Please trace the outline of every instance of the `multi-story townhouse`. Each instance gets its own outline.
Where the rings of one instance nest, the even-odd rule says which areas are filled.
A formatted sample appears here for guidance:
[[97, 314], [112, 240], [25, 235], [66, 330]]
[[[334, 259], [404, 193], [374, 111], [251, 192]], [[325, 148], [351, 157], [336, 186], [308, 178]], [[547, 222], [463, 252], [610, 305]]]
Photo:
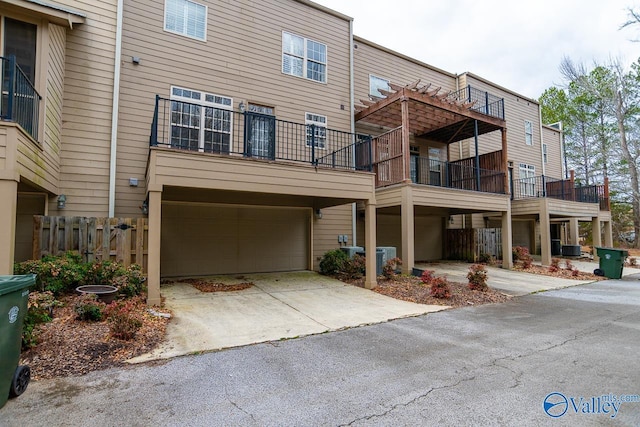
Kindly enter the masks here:
[[[561, 181], [561, 131], [541, 125], [538, 103], [470, 74], [454, 75], [353, 36], [351, 18], [306, 0], [227, 2], [212, 0], [148, 0], [135, 2], [66, 0], [52, 1], [0, 0], [3, 85], [0, 130], [0, 196], [0, 273], [11, 273], [13, 261], [32, 258], [32, 215], [118, 217], [148, 217], [148, 266], [149, 303], [160, 302], [160, 277], [192, 275], [316, 269], [322, 253], [339, 245], [396, 246], [408, 272], [417, 260], [439, 260], [451, 251], [446, 234], [453, 228], [501, 227], [503, 252], [510, 253], [511, 243], [541, 250], [544, 263], [550, 259], [552, 238], [577, 243], [577, 221], [592, 221], [597, 235], [601, 220], [605, 222], [605, 244], [610, 244], [610, 217], [602, 200], [607, 200], [604, 187], [575, 190], [572, 180]], [[366, 286], [375, 286], [375, 256], [368, 256]], [[511, 267], [511, 257], [505, 256], [504, 267]]]

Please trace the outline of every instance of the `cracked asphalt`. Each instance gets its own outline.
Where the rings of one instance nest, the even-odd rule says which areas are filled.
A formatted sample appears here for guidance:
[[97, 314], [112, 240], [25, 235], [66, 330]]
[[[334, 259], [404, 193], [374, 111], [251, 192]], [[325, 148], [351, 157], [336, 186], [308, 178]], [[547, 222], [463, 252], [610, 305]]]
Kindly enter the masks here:
[[267, 343], [206, 354], [182, 357], [165, 362], [97, 372], [81, 377], [33, 382], [25, 394], [0, 409], [0, 426], [96, 425], [100, 426], [415, 426], [471, 425], [640, 426], [640, 403], [623, 402], [614, 419], [611, 414], [575, 412], [568, 403], [568, 413], [554, 420], [543, 411], [543, 399], [554, 391], [578, 399], [613, 394], [640, 394], [640, 274], [617, 281], [607, 281], [519, 297], [504, 304], [464, 308], [297, 339]]

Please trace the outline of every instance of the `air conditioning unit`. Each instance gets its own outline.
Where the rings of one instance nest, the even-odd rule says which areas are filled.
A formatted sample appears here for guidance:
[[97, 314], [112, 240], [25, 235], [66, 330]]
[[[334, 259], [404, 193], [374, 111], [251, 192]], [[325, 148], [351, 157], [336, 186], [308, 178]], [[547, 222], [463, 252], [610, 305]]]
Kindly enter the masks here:
[[381, 250], [384, 252], [383, 259], [383, 263], [385, 263], [389, 260], [395, 258], [396, 258], [397, 254], [396, 247], [379, 247], [375, 248], [379, 251]]
[[346, 253], [351, 258], [358, 253], [360, 253], [364, 252], [364, 248], [363, 247], [355, 246], [344, 246], [340, 248], [340, 249]]

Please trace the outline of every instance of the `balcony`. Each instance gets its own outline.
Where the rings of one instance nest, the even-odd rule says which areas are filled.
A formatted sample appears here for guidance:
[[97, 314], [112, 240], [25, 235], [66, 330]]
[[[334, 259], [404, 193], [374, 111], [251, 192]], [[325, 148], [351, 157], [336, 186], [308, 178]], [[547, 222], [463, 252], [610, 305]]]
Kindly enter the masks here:
[[576, 185], [573, 178], [563, 180], [542, 175], [519, 179], [512, 182], [512, 200], [518, 200], [532, 198], [549, 198], [566, 201], [584, 203], [592, 203], [599, 204], [599, 211], [610, 211], [610, 206], [608, 180], [602, 185], [590, 185], [586, 186]]
[[39, 105], [42, 98], [35, 89], [34, 86], [17, 64], [14, 55], [7, 57], [0, 57], [0, 62], [2, 77], [2, 99], [0, 105], [0, 119], [6, 121], [15, 122], [35, 140], [38, 138], [39, 114]]
[[306, 124], [296, 123], [277, 119], [271, 115], [245, 111], [241, 112], [223, 108], [167, 99], [157, 96], [151, 132], [150, 143], [151, 147], [160, 147], [195, 152], [207, 153], [232, 157], [303, 165], [318, 168], [323, 168], [362, 171], [371, 171], [372, 165], [371, 140], [370, 136], [329, 129], [316, 123]]

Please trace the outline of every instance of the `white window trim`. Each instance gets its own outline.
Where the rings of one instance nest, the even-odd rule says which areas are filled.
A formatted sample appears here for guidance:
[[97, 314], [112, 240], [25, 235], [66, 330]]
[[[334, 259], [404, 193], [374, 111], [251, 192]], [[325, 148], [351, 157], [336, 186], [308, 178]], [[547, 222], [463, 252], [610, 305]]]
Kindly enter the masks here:
[[381, 94], [382, 93], [374, 94], [372, 93], [371, 82], [372, 77], [381, 80], [386, 81], [386, 82], [389, 88], [390, 79], [388, 79], [374, 75], [375, 74], [369, 74], [369, 96], [371, 96], [375, 97], [379, 99], [381, 98], [385, 98], [387, 97]]
[[[290, 76], [322, 84], [327, 84], [329, 79], [328, 45], [319, 41], [302, 36], [292, 32], [283, 30], [281, 37], [281, 73]], [[302, 38], [304, 42], [303, 45], [304, 50], [302, 59], [303, 61], [303, 65], [302, 76], [284, 72], [284, 66], [283, 55], [287, 54], [293, 56], [299, 57], [298, 56], [285, 52], [284, 39], [284, 34], [288, 34], [297, 37]], [[311, 41], [323, 45], [325, 48], [326, 61], [324, 62], [325, 70], [325, 77], [324, 81], [315, 80], [307, 77], [307, 62], [310, 61], [307, 52], [307, 41]]]
[[548, 162], [548, 150], [547, 145], [546, 143], [542, 143], [542, 149], [543, 161], [546, 165]]
[[[521, 187], [521, 193], [524, 195], [531, 197], [535, 197], [536, 195], [535, 184], [536, 186], [535, 175], [535, 165], [532, 165], [523, 163], [519, 163], [519, 178], [522, 186], [524, 186], [524, 192]], [[522, 176], [525, 175], [531, 175], [532, 176]]]
[[[325, 133], [328, 129], [327, 117], [323, 115], [315, 113], [309, 112], [305, 112], [305, 125], [315, 125], [319, 127], [325, 127]], [[327, 144], [326, 132], [325, 134], [324, 142], [323, 146], [319, 146], [316, 140], [315, 150], [316, 149], [326, 150]], [[308, 119], [308, 115], [318, 116], [324, 118], [324, 122]], [[312, 145], [308, 143], [306, 136], [305, 138], [305, 147], [311, 148]]]
[[167, 28], [167, 2], [170, 0], [165, 0], [164, 8], [163, 13], [163, 30], [166, 32], [188, 38], [194, 40], [205, 42], [207, 41], [208, 14], [208, 5], [202, 4], [192, 0], [184, 0], [188, 2], [196, 4], [205, 8], [204, 36], [204, 38], [200, 38], [183, 33], [168, 29]]
[[[525, 144], [529, 146], [533, 146], [533, 125], [532, 121], [524, 120], [524, 126], [525, 140]], [[531, 143], [527, 142], [527, 136], [530, 135], [530, 142]], [[528, 123], [529, 131], [527, 131], [527, 130], [527, 125]]]
[[[233, 110], [233, 98], [225, 96], [187, 88], [180, 86], [176, 86], [172, 85], [170, 88], [170, 101], [179, 101], [199, 105], [203, 107], [212, 107], [227, 110], [231, 112], [230, 117], [229, 148], [229, 152], [233, 153], [233, 121], [234, 117]], [[198, 152], [204, 152], [205, 114], [205, 109], [202, 107], [200, 114], [200, 123], [198, 139]], [[174, 89], [186, 90], [199, 93], [200, 95], [200, 100], [185, 97], [173, 94]], [[206, 102], [206, 95], [223, 98], [230, 100], [230, 105], [227, 105], [214, 102]], [[171, 120], [169, 120], [169, 126], [171, 126]], [[171, 135], [170, 130], [168, 135]]]

